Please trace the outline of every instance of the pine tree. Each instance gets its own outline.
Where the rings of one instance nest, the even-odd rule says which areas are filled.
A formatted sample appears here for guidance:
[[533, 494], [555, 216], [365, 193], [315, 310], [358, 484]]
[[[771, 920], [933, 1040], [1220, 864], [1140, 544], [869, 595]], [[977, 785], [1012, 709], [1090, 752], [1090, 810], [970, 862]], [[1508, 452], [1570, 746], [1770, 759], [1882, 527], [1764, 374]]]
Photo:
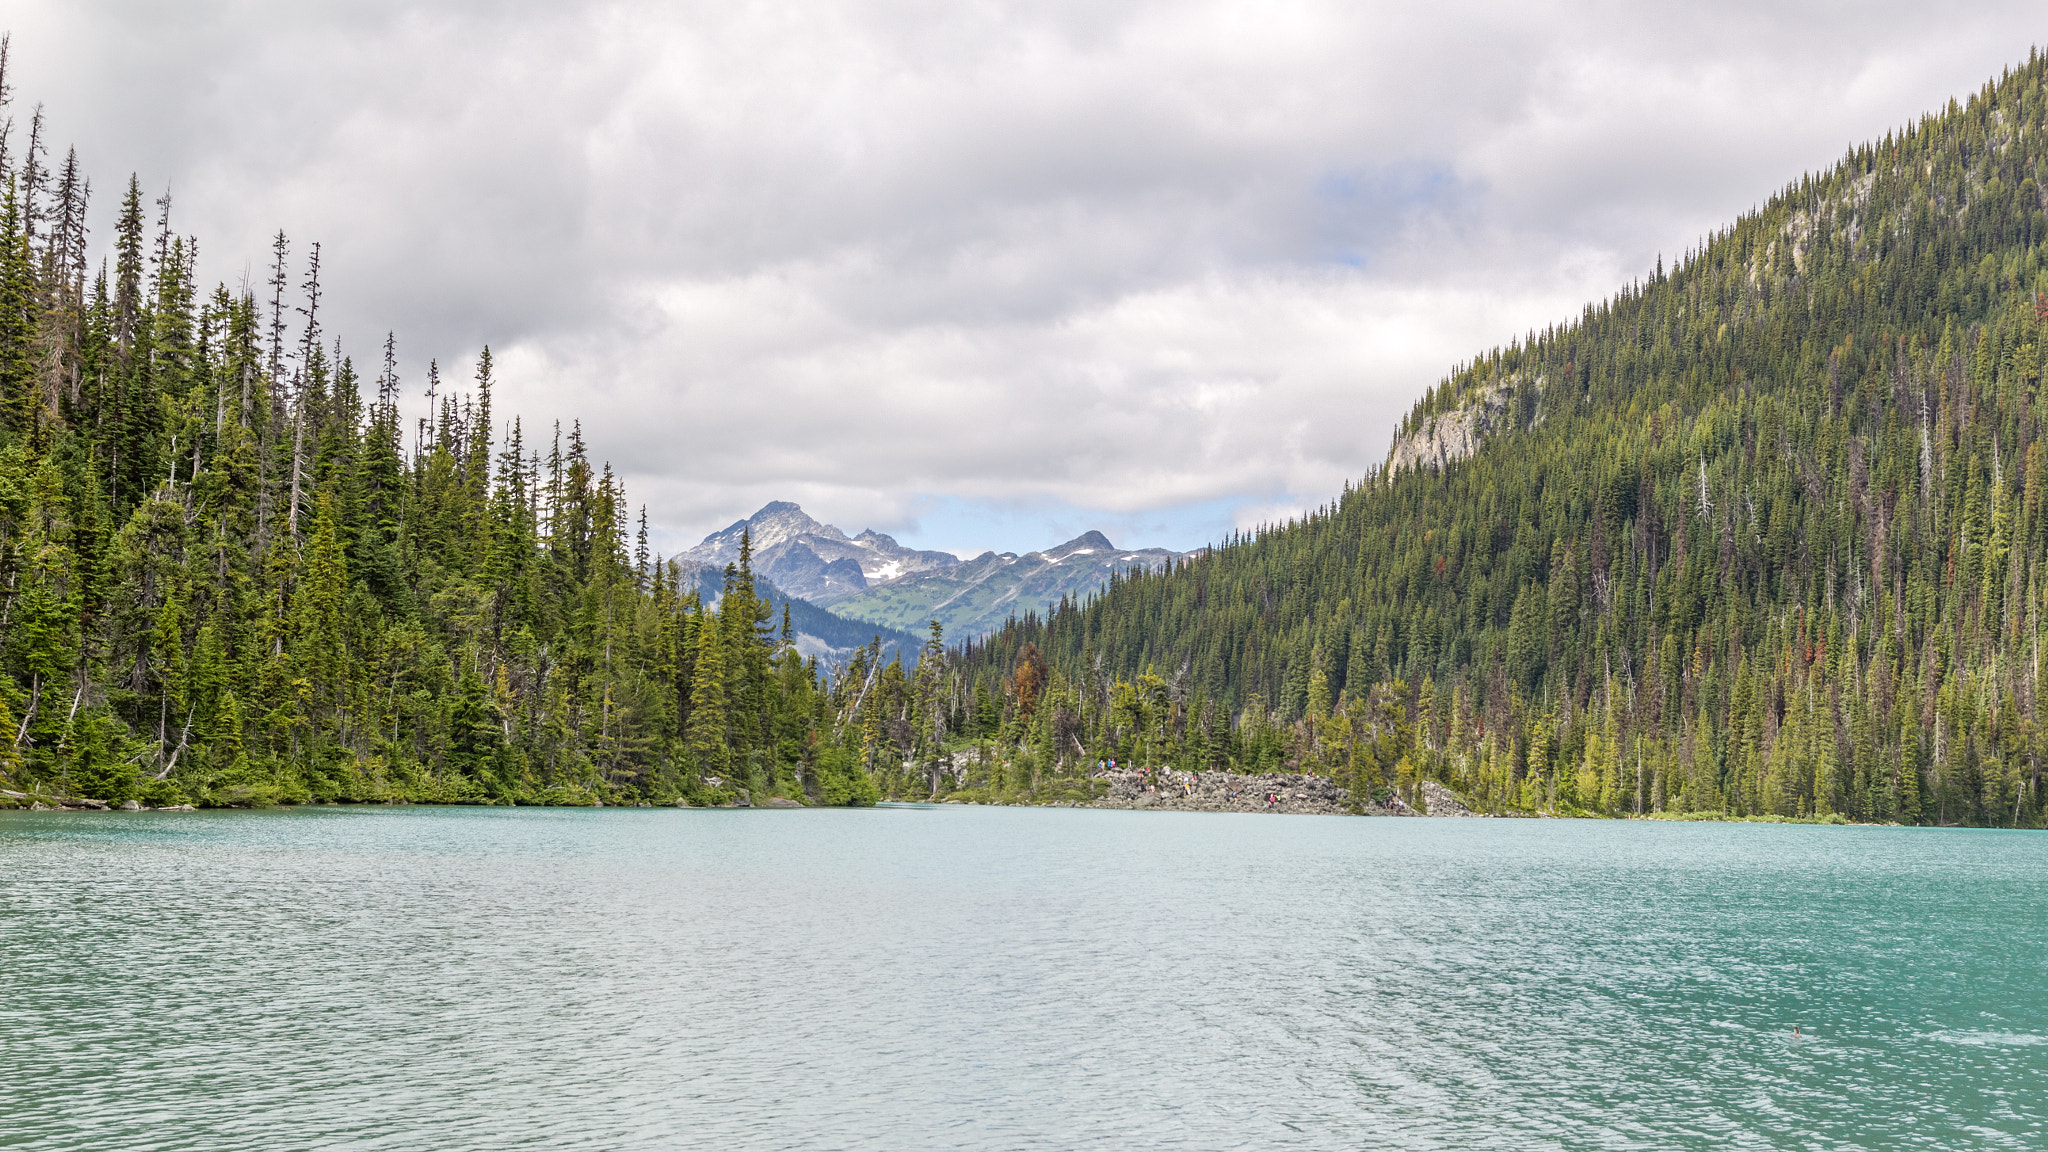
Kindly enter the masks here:
[[689, 749], [698, 774], [708, 780], [723, 777], [729, 769], [730, 749], [727, 732], [725, 647], [720, 629], [707, 619], [699, 623], [689, 708]]

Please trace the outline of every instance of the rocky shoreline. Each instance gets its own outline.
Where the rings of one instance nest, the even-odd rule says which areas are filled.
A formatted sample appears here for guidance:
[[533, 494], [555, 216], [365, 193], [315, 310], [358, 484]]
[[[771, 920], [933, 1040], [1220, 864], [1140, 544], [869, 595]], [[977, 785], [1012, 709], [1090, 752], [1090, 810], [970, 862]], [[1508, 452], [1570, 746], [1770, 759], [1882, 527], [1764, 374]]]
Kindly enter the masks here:
[[1354, 809], [1349, 792], [1326, 777], [1307, 774], [1271, 775], [1243, 775], [1221, 772], [1192, 773], [1163, 771], [1153, 775], [1131, 769], [1099, 773], [1092, 779], [1110, 784], [1108, 794], [1084, 806], [1108, 809], [1338, 815], [1474, 817], [1478, 815], [1465, 806], [1451, 790], [1434, 781], [1424, 781], [1422, 789], [1427, 811], [1421, 811], [1392, 796], [1385, 805], [1368, 802]]
[[[1349, 792], [1328, 778], [1310, 774], [1244, 775], [1221, 772], [1188, 773], [1169, 771], [1145, 773], [1133, 769], [1097, 773], [1092, 780], [1109, 786], [1107, 792], [1092, 802], [1055, 804], [1106, 809], [1337, 815], [1476, 817], [1451, 791], [1433, 780], [1421, 783], [1422, 799], [1428, 810], [1420, 811], [1391, 796], [1385, 805], [1370, 802], [1353, 809]], [[0, 807], [15, 806], [37, 811], [195, 811], [190, 804], [151, 809], [131, 800], [119, 806], [95, 799], [26, 793], [0, 789]], [[743, 790], [736, 799], [718, 807], [803, 808], [797, 801], [774, 796], [756, 804]]]

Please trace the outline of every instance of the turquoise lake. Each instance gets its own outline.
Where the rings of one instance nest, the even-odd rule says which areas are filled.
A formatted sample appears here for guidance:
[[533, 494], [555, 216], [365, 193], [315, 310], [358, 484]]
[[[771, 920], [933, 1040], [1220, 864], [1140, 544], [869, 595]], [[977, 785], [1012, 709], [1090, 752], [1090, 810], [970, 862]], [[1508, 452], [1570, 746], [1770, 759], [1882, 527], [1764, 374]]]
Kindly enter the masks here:
[[35, 1149], [1298, 1148], [2040, 1148], [2048, 1145], [2048, 835], [2018, 832], [1622, 822], [1380, 819], [906, 806], [864, 811], [309, 809], [238, 813], [0, 814], [0, 1146]]

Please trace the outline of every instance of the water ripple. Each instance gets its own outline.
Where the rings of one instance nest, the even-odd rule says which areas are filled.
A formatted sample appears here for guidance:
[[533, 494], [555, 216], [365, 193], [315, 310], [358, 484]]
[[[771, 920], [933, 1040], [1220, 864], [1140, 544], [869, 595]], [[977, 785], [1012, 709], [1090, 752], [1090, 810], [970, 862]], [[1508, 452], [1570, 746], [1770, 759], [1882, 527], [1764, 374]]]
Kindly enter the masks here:
[[2048, 955], [2042, 948], [2048, 840], [1999, 832], [1557, 822], [1441, 821], [971, 809], [733, 813], [330, 809], [175, 815], [0, 814], [0, 1147], [39, 1149], [961, 1148], [2023, 1148], [2048, 1140]]

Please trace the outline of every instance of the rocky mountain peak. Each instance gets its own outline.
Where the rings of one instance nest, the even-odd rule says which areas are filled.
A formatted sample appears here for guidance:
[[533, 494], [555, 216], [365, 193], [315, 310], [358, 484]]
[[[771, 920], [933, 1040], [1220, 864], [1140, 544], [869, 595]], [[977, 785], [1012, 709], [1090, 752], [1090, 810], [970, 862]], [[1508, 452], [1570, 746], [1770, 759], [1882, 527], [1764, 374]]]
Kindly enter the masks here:
[[885, 583], [908, 574], [957, 565], [960, 559], [949, 553], [908, 549], [889, 536], [870, 529], [851, 539], [837, 527], [817, 521], [793, 502], [774, 500], [753, 515], [711, 535], [681, 555], [684, 560], [719, 567], [737, 560], [742, 533], [751, 533], [755, 570], [793, 594], [822, 605], [855, 594], [877, 583]]
[[1100, 531], [1090, 530], [1082, 535], [1053, 548], [1046, 550], [1041, 554], [1051, 559], [1058, 560], [1075, 555], [1085, 555], [1101, 553], [1113, 553], [1117, 550], [1111, 541]]

